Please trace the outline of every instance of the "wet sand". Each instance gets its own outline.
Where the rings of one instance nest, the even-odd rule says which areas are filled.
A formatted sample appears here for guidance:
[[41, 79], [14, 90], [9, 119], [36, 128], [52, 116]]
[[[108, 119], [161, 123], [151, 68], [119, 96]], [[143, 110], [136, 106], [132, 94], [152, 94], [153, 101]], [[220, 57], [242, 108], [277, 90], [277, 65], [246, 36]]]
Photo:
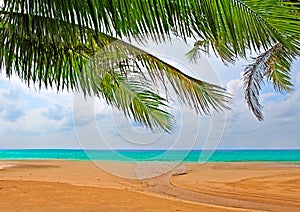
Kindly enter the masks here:
[[[271, 211], [300, 211], [300, 164], [252, 163], [232, 163], [202, 164], [191, 164], [181, 165], [181, 167], [157, 177], [142, 179], [128, 179], [113, 175], [101, 169], [92, 162], [82, 161], [70, 161], [51, 160], [47, 161], [0, 161], [0, 211], [113, 211], [244, 211], [266, 210]], [[135, 178], [137, 164], [105, 162], [99, 162], [105, 164], [105, 167], [118, 167], [115, 169]], [[148, 165], [149, 172], [152, 164]]]

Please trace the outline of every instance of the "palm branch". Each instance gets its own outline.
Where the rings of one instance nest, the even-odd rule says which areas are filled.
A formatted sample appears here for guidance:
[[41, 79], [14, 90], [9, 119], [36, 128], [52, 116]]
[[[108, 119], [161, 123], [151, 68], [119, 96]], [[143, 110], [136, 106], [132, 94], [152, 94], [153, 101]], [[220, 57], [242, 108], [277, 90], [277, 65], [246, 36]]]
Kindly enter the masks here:
[[[89, 16], [84, 16], [94, 2], [88, 1], [89, 5], [75, 1], [73, 7], [70, 2], [52, 1], [47, 2], [33, 1], [7, 1], [1, 12], [0, 41], [2, 45], [0, 50], [1, 68], [5, 68], [8, 77], [15, 73], [28, 84], [38, 84], [40, 89], [44, 84], [46, 88], [55, 86], [59, 89], [68, 89], [77, 90], [82, 89], [84, 93], [90, 95], [103, 96], [109, 104], [113, 105], [123, 111], [126, 116], [132, 117], [137, 121], [154, 130], [163, 129], [170, 133], [174, 124], [174, 117], [164, 110], [168, 107], [166, 98], [160, 96], [153, 88], [158, 83], [165, 85], [169, 82], [180, 100], [194, 108], [199, 113], [209, 114], [211, 109], [221, 110], [228, 107], [228, 103], [231, 98], [222, 87], [216, 86], [188, 76], [176, 68], [165, 63], [152, 55], [142, 51], [137, 48], [123, 42], [112, 36], [100, 32], [95, 21], [96, 19], [91, 13], [96, 11], [89, 11]], [[106, 51], [105, 56], [99, 59], [96, 53]], [[126, 31], [124, 27], [122, 34], [130, 33], [135, 36], [134, 31]], [[92, 68], [87, 66], [94, 62], [98, 64]], [[110, 35], [109, 30], [103, 30]], [[110, 24], [117, 21], [110, 20]], [[147, 71], [147, 77], [143, 72]], [[134, 80], [133, 76], [140, 80]], [[117, 54], [117, 57], [110, 57]]]
[[263, 1], [253, 0], [214, 0], [210, 1], [203, 1], [202, 5], [204, 17], [208, 17], [205, 21], [207, 24], [207, 36], [196, 42], [193, 49], [186, 55], [194, 62], [199, 55], [199, 51], [210, 52], [210, 48], [214, 50], [215, 54], [221, 58], [226, 63], [233, 63], [240, 58], [248, 58], [249, 52], [253, 52], [258, 55], [253, 63], [246, 68], [243, 79], [245, 86], [245, 97], [249, 107], [259, 120], [263, 120], [262, 107], [259, 101], [259, 93], [265, 80], [272, 80], [275, 90], [282, 92], [284, 91], [288, 92], [292, 91], [291, 72], [291, 65], [296, 58], [300, 53], [300, 15], [300, 2], [280, 1], [267, 0]]
[[[248, 49], [256, 52], [267, 51], [279, 43], [284, 51], [270, 57], [277, 68], [268, 73], [268, 78], [272, 80], [276, 88], [288, 90], [289, 78], [287, 62], [291, 62], [299, 52], [299, 3], [269, 0], [264, 1], [252, 0], [192, 0], [184, 1], [158, 0], [154, 1], [96, 0], [81, 1], [77, 0], [54, 0], [50, 1], [34, 0], [6, 0], [1, 10], [1, 64], [6, 70], [8, 77], [14, 71], [29, 84], [32, 82], [47, 86], [55, 86], [59, 89], [82, 89], [87, 94], [92, 95], [105, 96], [104, 90], [99, 86], [107, 72], [116, 73], [125, 78], [124, 83], [130, 74], [138, 72], [140, 77], [146, 83], [154, 85], [159, 82], [165, 85], [168, 80], [181, 101], [188, 104], [200, 113], [209, 113], [212, 107], [218, 110], [228, 108], [227, 104], [230, 98], [225, 92], [223, 88], [189, 77], [179, 70], [163, 62], [154, 56], [141, 51], [123, 42], [111, 49], [111, 53], [120, 52], [127, 57], [121, 58], [113, 58], [108, 65], [103, 71], [93, 71], [87, 70], [85, 65], [91, 57], [104, 48], [124, 37], [133, 37], [139, 41], [149, 37], [159, 42], [169, 39], [172, 34], [185, 39], [189, 37], [198, 37], [202, 40], [196, 43], [193, 55], [197, 55], [196, 50], [203, 46], [206, 51], [211, 47], [225, 62], [234, 62], [238, 57], [246, 58]], [[248, 98], [250, 106], [259, 103], [256, 98]], [[122, 109], [116, 98], [111, 98], [111, 103]], [[250, 83], [247, 89], [255, 91], [254, 83]], [[165, 124], [161, 124], [161, 128], [168, 129]], [[277, 62], [277, 58], [281, 58], [281, 65]], [[135, 117], [137, 121], [146, 119]], [[145, 126], [150, 126], [150, 122], [145, 122]], [[136, 111], [130, 109], [131, 115]], [[149, 74], [144, 75], [142, 69]], [[158, 105], [154, 110], [160, 110]], [[283, 65], [286, 69], [282, 72]], [[169, 120], [172, 118], [169, 113]]]
[[285, 51], [280, 43], [278, 43], [272, 47], [272, 48], [258, 56], [253, 64], [250, 64], [246, 69], [243, 77], [244, 79], [246, 99], [249, 106], [252, 111], [259, 120], [263, 120], [263, 116], [261, 110], [261, 106], [259, 102], [259, 92], [263, 83], [265, 78], [272, 80], [274, 85], [275, 89], [281, 92], [288, 92], [292, 91], [292, 86], [290, 74], [290, 66], [293, 59], [290, 54]]

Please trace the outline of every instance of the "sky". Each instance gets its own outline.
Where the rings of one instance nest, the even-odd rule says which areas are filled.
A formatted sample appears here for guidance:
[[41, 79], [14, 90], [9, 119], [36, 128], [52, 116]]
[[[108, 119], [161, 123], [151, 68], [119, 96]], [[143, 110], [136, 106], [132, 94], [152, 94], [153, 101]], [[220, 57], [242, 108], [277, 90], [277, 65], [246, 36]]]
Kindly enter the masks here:
[[38, 90], [31, 85], [30, 89], [15, 76], [8, 80], [3, 72], [0, 81], [0, 149], [62, 148], [91, 149], [95, 148], [100, 149], [200, 149], [204, 148], [217, 149], [280, 149], [284, 148], [293, 149], [300, 149], [300, 132], [299, 128], [300, 118], [300, 59], [294, 63], [292, 75], [295, 86], [292, 94], [282, 94], [275, 92], [270, 84], [266, 84], [261, 94], [261, 101], [264, 106], [263, 110], [265, 121], [259, 122], [248, 109], [244, 97], [243, 84], [241, 76], [245, 66], [251, 61], [239, 61], [235, 64], [226, 66], [217, 58], [213, 56], [208, 57], [203, 55], [197, 64], [191, 64], [186, 60], [185, 53], [193, 47], [179, 40], [172, 40], [171, 43], [156, 45], [152, 43], [141, 47], [168, 62], [182, 69], [188, 74], [210, 82], [225, 86], [235, 98], [231, 106], [232, 110], [221, 113], [215, 113], [211, 116], [200, 116], [187, 107], [179, 104], [175, 101], [171, 103], [172, 107], [171, 111], [176, 117], [176, 125], [174, 134], [160, 133], [153, 133], [131, 120], [126, 119], [122, 113], [106, 105], [103, 100], [96, 98], [84, 98], [82, 94], [70, 92], [59, 92], [49, 89]]

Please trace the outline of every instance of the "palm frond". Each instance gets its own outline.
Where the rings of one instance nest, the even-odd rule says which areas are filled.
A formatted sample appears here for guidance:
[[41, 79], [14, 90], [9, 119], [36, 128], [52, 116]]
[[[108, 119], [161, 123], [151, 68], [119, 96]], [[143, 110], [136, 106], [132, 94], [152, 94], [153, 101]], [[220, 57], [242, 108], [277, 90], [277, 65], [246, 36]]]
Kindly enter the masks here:
[[[66, 22], [54, 20], [46, 17], [34, 16], [30, 16], [26, 14], [12, 13], [4, 16], [2, 20], [2, 25], [0, 29], [0, 65], [1, 69], [5, 68], [6, 73], [9, 78], [14, 70], [19, 77], [30, 85], [29, 83], [38, 84], [40, 88], [44, 84], [46, 88], [55, 86], [59, 89], [78, 89], [78, 80], [84, 65], [89, 61], [87, 60], [105, 45], [116, 40], [103, 34], [96, 36], [95, 32], [88, 28], [75, 28]], [[84, 38], [79, 34], [84, 33]]]
[[[159, 84], [166, 88], [166, 83], [170, 84], [180, 101], [195, 109], [198, 113], [209, 114], [211, 109], [220, 110], [227, 109], [231, 98], [222, 87], [216, 86], [191, 77], [157, 58], [117, 39], [133, 37], [138, 40], [149, 38], [159, 42], [169, 39], [171, 34], [177, 35], [185, 40], [189, 37], [200, 37], [201, 41], [196, 43], [190, 57], [195, 58], [199, 49], [208, 52], [210, 47], [225, 62], [234, 63], [238, 57], [246, 58], [248, 49], [257, 52], [266, 51], [259, 56], [254, 64], [249, 65], [244, 76], [247, 101], [251, 109], [259, 119], [262, 119], [261, 108], [258, 100], [260, 87], [266, 75], [273, 81], [275, 89], [282, 91], [289, 91], [291, 87], [289, 72], [291, 62], [300, 51], [299, 30], [299, 2], [292, 3], [280, 0], [267, 0], [263, 1], [255, 0], [177, 0], [137, 1], [117, 0], [89, 0], [85, 1], [73, 0], [54, 0], [50, 1], [38, 0], [6, 0], [0, 10], [0, 67], [6, 69], [7, 76], [11, 76], [14, 70], [25, 82], [48, 86], [55, 86], [59, 89], [81, 89], [87, 94], [92, 95], [105, 96], [117, 92], [100, 89], [99, 85], [108, 74], [112, 76], [116, 73], [125, 78], [138, 73], [144, 81], [151, 82], [152, 86]], [[101, 61], [104, 72], [88, 72], [85, 66], [91, 57], [103, 49], [107, 55]], [[145, 122], [146, 118], [142, 116], [134, 116], [134, 111], [122, 106], [113, 98], [118, 108], [125, 109], [125, 114], [132, 114], [137, 121]], [[136, 93], [140, 93], [139, 84], [130, 81], [122, 80], [127, 85], [122, 87], [126, 89], [128, 84], [137, 87]], [[160, 98], [156, 98], [156, 103], [163, 104], [164, 98]], [[146, 92], [151, 98], [155, 93]], [[146, 126], [151, 126], [150, 122], [146, 122]]]
[[292, 2], [287, 0], [279, 0], [275, 1], [271, 0], [262, 1], [254, 0], [256, 1], [248, 0], [241, 0], [249, 7], [269, 25], [271, 29], [279, 34], [282, 39], [277, 38], [277, 42], [282, 44], [284, 48], [287, 48], [294, 52], [299, 50], [299, 39], [300, 31], [299, 27], [300, 15], [300, 2], [296, 1]]
[[[8, 78], [14, 72], [30, 86], [30, 84], [38, 84], [40, 89], [44, 85], [46, 88], [56, 86], [58, 90], [70, 89], [75, 90], [81, 89], [85, 94], [92, 95], [103, 96], [108, 102], [124, 112], [127, 117], [131, 117], [135, 120], [155, 131], [164, 130], [170, 133], [173, 129], [175, 121], [173, 115], [166, 111], [166, 100], [148, 89], [153, 89], [148, 84], [145, 88], [146, 83], [141, 84], [131, 78], [126, 78], [110, 70], [107, 64], [104, 75], [99, 75], [99, 72], [89, 72], [87, 66], [91, 57], [111, 42], [117, 39], [98, 33], [88, 28], [75, 28], [68, 23], [60, 21], [58, 26], [55, 20], [43, 17], [13, 13], [8, 17], [13, 24], [6, 23], [0, 28], [1, 48], [1, 69], [5, 68]], [[26, 23], [32, 21], [30, 31], [26, 30]], [[82, 43], [80, 37], [80, 32], [85, 35]], [[77, 39], [73, 36], [77, 35]]]
[[196, 42], [194, 47], [186, 56], [192, 61], [196, 61], [199, 56], [199, 51], [210, 52], [210, 48], [222, 59], [224, 63], [234, 63], [239, 57], [248, 58], [247, 51], [254, 52], [259, 55], [254, 62], [247, 67], [243, 78], [245, 82], [245, 97], [250, 109], [259, 120], [264, 119], [261, 111], [262, 107], [259, 101], [259, 92], [266, 77], [273, 82], [275, 90], [282, 92], [290, 92], [292, 88], [290, 73], [291, 66], [297, 55], [300, 56], [300, 2], [281, 1], [267, 0], [263, 1], [255, 0], [209, 0], [203, 1], [201, 5], [207, 26], [207, 36]]
[[249, 65], [246, 69], [243, 77], [245, 89], [245, 98], [247, 102], [249, 107], [257, 118], [259, 121], [263, 120], [263, 116], [261, 111], [262, 107], [259, 101], [259, 93], [261, 89], [261, 86], [266, 78], [272, 80], [274, 87], [277, 91], [284, 92], [291, 92], [293, 85], [291, 81], [290, 72], [291, 65], [296, 55], [289, 52], [283, 48], [282, 44], [278, 43], [272, 47], [272, 48], [258, 56], [253, 64]]
[[278, 50], [273, 52], [272, 56], [270, 59], [269, 63], [270, 63], [269, 67], [267, 71], [267, 75], [268, 79], [272, 81], [275, 90], [282, 93], [289, 92], [293, 91], [293, 84], [291, 81], [291, 66], [297, 55], [292, 52], [290, 52], [282, 47], [281, 49], [279, 48]]
[[[291, 9], [291, 5], [281, 1], [265, 0], [267, 1], [237, 0], [205, 0], [201, 2], [201, 9], [204, 18], [206, 34], [201, 40], [195, 43], [196, 48], [190, 53], [189, 58], [194, 61], [199, 54], [194, 53], [196, 49], [206, 52], [208, 48], [201, 48], [204, 44], [209, 43], [209, 46], [213, 48], [214, 52], [225, 62], [233, 63], [239, 58], [247, 58], [247, 50], [258, 52], [262, 51], [266, 51], [271, 47], [277, 43], [281, 43], [284, 47], [296, 52], [300, 50], [299, 39], [299, 14], [297, 14], [297, 7]], [[294, 6], [300, 5], [300, 2], [291, 4]]]
[[[156, 130], [160, 128], [170, 132], [173, 118], [170, 114], [162, 111], [161, 106], [165, 106], [165, 99], [149, 89], [141, 91], [138, 84], [130, 80], [124, 80], [116, 84], [121, 88], [117, 90], [112, 86], [107, 87], [114, 90], [103, 89], [103, 79], [110, 75], [114, 76], [115, 72], [129, 78], [133, 74], [139, 73], [143, 80], [155, 86], [158, 82], [165, 86], [168, 81], [181, 101], [191, 106], [199, 113], [209, 114], [212, 109], [220, 110], [228, 108], [230, 97], [223, 88], [189, 77], [179, 70], [153, 56], [115, 38], [98, 32], [88, 27], [70, 24], [68, 20], [58, 20], [44, 16], [15, 12], [2, 14], [2, 25], [0, 29], [0, 46], [1, 69], [5, 68], [7, 76], [11, 76], [13, 71], [29, 85], [30, 83], [48, 86], [55, 86], [59, 89], [70, 89], [75, 90], [82, 89], [85, 94], [105, 97], [107, 101], [123, 111], [128, 117], [132, 117], [146, 126]], [[102, 72], [90, 72], [85, 68], [91, 58], [100, 52], [106, 52], [100, 61], [103, 65]], [[124, 100], [126, 94], [130, 100]], [[148, 95], [150, 102], [145, 101]], [[144, 72], [148, 73], [148, 77], [144, 76]], [[134, 97], [133, 93], [141, 99]], [[132, 86], [129, 90], [127, 85]], [[121, 89], [127, 90], [122, 93]], [[133, 85], [137, 86], [135, 91]], [[151, 106], [146, 107], [146, 103]], [[111, 94], [115, 95], [108, 98]], [[159, 106], [154, 107], [155, 103]]]
[[[159, 1], [129, 1], [121, 0], [111, 1], [105, 0], [99, 1], [93, 0], [83, 1], [55, 0], [51, 1], [33, 0], [28, 1], [6, 0], [3, 12], [15, 12], [46, 17], [59, 21], [71, 22], [71, 26], [88, 27], [93, 28], [97, 34], [99, 32], [115, 37], [132, 36], [138, 39], [146, 38], [150, 37], [157, 41], [168, 39], [172, 33], [183, 38], [198, 36], [205, 41], [209, 41], [211, 45], [219, 56], [225, 61], [233, 63], [237, 57], [246, 57], [247, 49], [252, 49], [256, 51], [266, 50], [276, 43], [280, 42], [286, 47], [290, 49], [295, 48], [292, 44], [292, 38], [291, 34], [299, 36], [299, 31], [297, 25], [299, 22], [299, 16], [295, 16], [296, 8], [300, 3], [288, 3], [280, 0], [276, 1], [270, 0], [263, 1], [237, 0], [205, 0], [173, 1], [169, 0]], [[81, 37], [84, 37], [84, 33], [81, 33]]]
[[210, 114], [211, 109], [221, 111], [224, 109], [229, 109], [228, 105], [231, 100], [231, 96], [227, 93], [225, 89], [219, 86], [211, 84], [189, 76], [178, 69], [164, 62], [153, 55], [122, 41], [117, 41], [103, 48], [100, 55], [96, 55], [97, 63], [103, 65], [102, 69], [113, 69], [117, 63], [122, 72], [126, 74], [129, 74], [135, 71], [139, 73], [147, 73], [147, 76], [143, 75], [145, 77], [155, 84], [162, 86], [168, 92], [167, 84], [172, 87], [180, 101], [195, 109], [196, 112], [200, 114]]
[[142, 78], [135, 76], [131, 76], [129, 77], [115, 71], [113, 72], [109, 72], [97, 68], [89, 72], [99, 72], [104, 71], [104, 73], [99, 73], [102, 77], [98, 79], [100, 83], [97, 83], [99, 91], [109, 104], [114, 106], [120, 110], [123, 111], [126, 117], [132, 118], [146, 127], [154, 131], [158, 131], [163, 130], [169, 133], [173, 131], [174, 127], [175, 120], [173, 115], [167, 112], [168, 104], [166, 100], [155, 93], [151, 90], [155, 90], [151, 85], [151, 83]]
[[202, 57], [201, 56], [201, 53], [206, 53], [204, 54], [210, 55], [210, 41], [208, 40], [203, 40], [195, 42], [193, 48], [188, 52], [186, 54], [187, 59], [193, 63], [195, 63], [196, 65], [198, 58]]
[[[124, 36], [130, 37], [131, 36], [138, 38], [152, 38], [156, 41], [161, 41], [169, 38], [171, 32], [176, 32], [179, 36], [184, 38], [192, 36], [196, 29], [198, 34], [202, 33], [195, 24], [195, 21], [201, 19], [200, 1], [172, 1], [168, 0], [160, 1], [149, 1], [103, 0], [99, 1], [95, 0], [79, 1], [81, 0], [54, 0], [50, 1], [38, 0], [30, 0], [26, 1], [18, 0], [6, 0], [4, 3], [3, 11], [8, 12], [13, 12], [40, 16], [67, 22], [80, 27], [84, 26], [92, 28], [96, 31], [120, 38]], [[193, 15], [189, 15], [192, 11]]]

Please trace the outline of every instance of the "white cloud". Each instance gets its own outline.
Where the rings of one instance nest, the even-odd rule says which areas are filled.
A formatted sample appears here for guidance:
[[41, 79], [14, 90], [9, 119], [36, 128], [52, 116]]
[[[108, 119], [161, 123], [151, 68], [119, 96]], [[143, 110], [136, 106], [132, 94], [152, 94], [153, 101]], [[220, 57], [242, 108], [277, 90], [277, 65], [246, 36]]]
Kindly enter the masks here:
[[253, 114], [247, 107], [244, 97], [243, 84], [240, 79], [235, 79], [228, 82], [227, 85], [228, 90], [234, 95], [235, 100], [232, 106], [232, 111], [227, 112], [227, 126], [225, 130], [222, 142], [220, 147], [227, 148], [233, 147], [244, 148], [300, 148], [299, 140], [300, 134], [298, 127], [300, 120], [300, 73], [297, 73], [296, 80], [295, 91], [291, 94], [286, 95], [274, 92], [268, 89], [262, 90], [260, 98], [263, 106], [263, 113], [265, 117], [265, 120], [261, 122], [257, 121]]
[[56, 103], [54, 106], [50, 107], [47, 108], [47, 111], [45, 111], [41, 113], [46, 119], [53, 120], [60, 120], [64, 118], [65, 114], [65, 112], [63, 106]]
[[[59, 127], [62, 127], [65, 117], [67, 113], [72, 114], [72, 95], [64, 93], [59, 97], [54, 91], [41, 89], [39, 92], [29, 88], [18, 79], [16, 77], [12, 77], [9, 81], [5, 79], [0, 79], [0, 147], [8, 147], [17, 148], [28, 143], [29, 146], [34, 146], [32, 141], [48, 135], [50, 140], [60, 140], [59, 137], [52, 137], [51, 134], [56, 134], [60, 131]], [[43, 145], [43, 141], [34, 143], [36, 146]]]

